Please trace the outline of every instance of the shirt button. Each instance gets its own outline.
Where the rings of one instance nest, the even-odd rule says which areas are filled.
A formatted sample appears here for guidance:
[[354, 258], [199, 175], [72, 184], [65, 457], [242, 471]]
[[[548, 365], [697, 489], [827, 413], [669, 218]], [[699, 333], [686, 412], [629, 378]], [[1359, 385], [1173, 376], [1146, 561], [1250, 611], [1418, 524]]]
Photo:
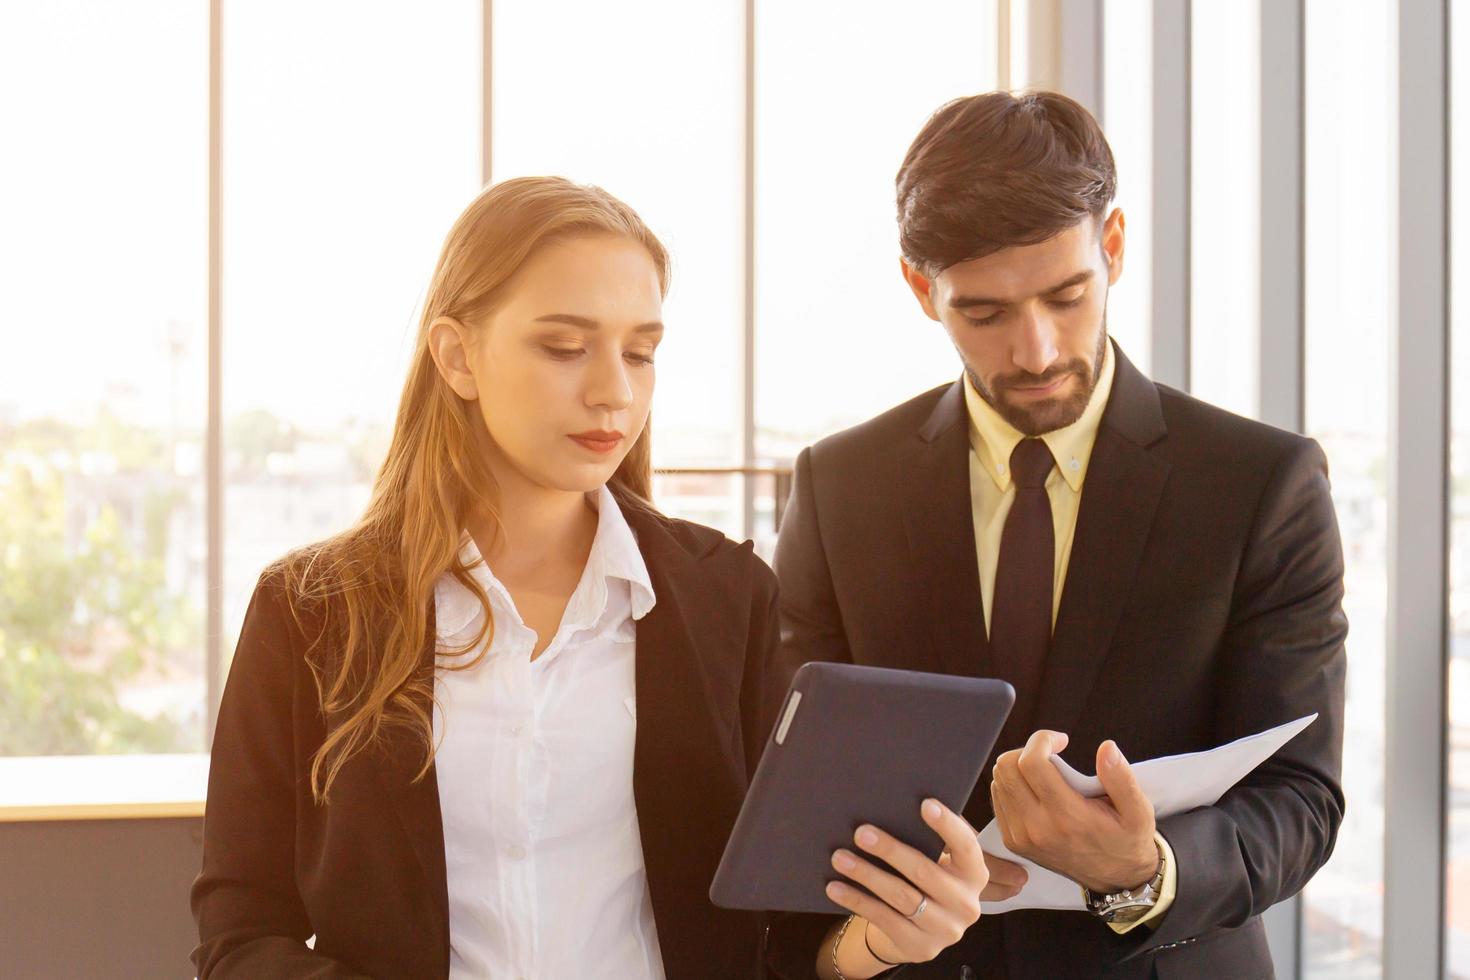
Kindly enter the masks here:
[[520, 736], [523, 731], [523, 726], [519, 725], [515, 725], [510, 729], [512, 736]]
[[517, 844], [510, 847], [508, 853], [513, 860], [522, 860], [527, 856], [527, 852], [524, 846]]

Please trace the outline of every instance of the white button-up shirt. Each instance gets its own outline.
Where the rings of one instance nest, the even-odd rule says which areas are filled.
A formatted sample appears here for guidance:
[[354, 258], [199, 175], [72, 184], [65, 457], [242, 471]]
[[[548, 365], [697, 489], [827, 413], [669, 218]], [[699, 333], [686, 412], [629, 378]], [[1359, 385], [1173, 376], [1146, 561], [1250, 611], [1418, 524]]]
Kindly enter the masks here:
[[[471, 572], [491, 601], [494, 633], [483, 661], [468, 670], [447, 670], [447, 665], [472, 661], [479, 648], [457, 657], [443, 656], [474, 638], [484, 614], [472, 593], [447, 573], [435, 587], [435, 604], [439, 651], [434, 715], [437, 781], [442, 810], [450, 919], [450, 979], [615, 977], [630, 980], [663, 980], [664, 974], [646, 879], [632, 784], [636, 710], [634, 672], [635, 624], [656, 601], [637, 542], [612, 494], [605, 486], [596, 494], [599, 522], [587, 564], [550, 645], [532, 662], [536, 637], [517, 611], [511, 596], [482, 561]], [[468, 565], [481, 559], [472, 540], [461, 553]]]

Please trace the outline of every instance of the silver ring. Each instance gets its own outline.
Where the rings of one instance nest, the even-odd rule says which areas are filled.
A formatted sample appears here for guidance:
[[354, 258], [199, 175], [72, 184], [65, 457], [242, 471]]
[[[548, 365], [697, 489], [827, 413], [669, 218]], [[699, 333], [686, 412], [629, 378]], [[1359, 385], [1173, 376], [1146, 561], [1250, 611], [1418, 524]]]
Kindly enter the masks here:
[[911, 921], [916, 921], [921, 914], [926, 910], [928, 902], [928, 896], [921, 896], [921, 900], [916, 910], [905, 917]]

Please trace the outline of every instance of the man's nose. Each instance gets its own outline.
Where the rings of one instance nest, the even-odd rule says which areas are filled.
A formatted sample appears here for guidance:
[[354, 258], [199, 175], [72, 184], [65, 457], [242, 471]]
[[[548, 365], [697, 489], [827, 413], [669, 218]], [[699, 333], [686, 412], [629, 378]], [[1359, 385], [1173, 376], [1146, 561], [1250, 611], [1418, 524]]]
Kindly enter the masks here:
[[1055, 326], [1049, 317], [1033, 309], [1024, 314], [1018, 326], [1018, 333], [1013, 342], [1012, 359], [1015, 366], [1033, 375], [1041, 375], [1055, 363], [1059, 356]]

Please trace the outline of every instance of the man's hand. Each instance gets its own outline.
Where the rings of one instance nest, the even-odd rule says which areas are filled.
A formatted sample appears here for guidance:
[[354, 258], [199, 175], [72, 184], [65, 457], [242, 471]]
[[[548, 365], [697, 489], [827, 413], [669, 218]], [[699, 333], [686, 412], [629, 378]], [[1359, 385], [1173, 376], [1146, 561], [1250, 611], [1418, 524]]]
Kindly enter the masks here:
[[1129, 765], [1113, 741], [1104, 741], [1097, 751], [1097, 775], [1108, 796], [1094, 799], [1084, 798], [1066, 784], [1050, 758], [1069, 743], [1065, 734], [1042, 730], [1033, 734], [1023, 749], [1007, 752], [998, 759], [991, 788], [993, 807], [1006, 846], [1012, 851], [1081, 884], [1095, 893], [1110, 893], [1143, 885], [1156, 874], [1159, 858], [1154, 842], [1155, 818], [1153, 806], [1140, 790]]
[[979, 898], [983, 902], [1000, 902], [1015, 897], [1025, 885], [1028, 879], [1028, 874], [1024, 866], [986, 853], [984, 857], [989, 874], [989, 881]]

